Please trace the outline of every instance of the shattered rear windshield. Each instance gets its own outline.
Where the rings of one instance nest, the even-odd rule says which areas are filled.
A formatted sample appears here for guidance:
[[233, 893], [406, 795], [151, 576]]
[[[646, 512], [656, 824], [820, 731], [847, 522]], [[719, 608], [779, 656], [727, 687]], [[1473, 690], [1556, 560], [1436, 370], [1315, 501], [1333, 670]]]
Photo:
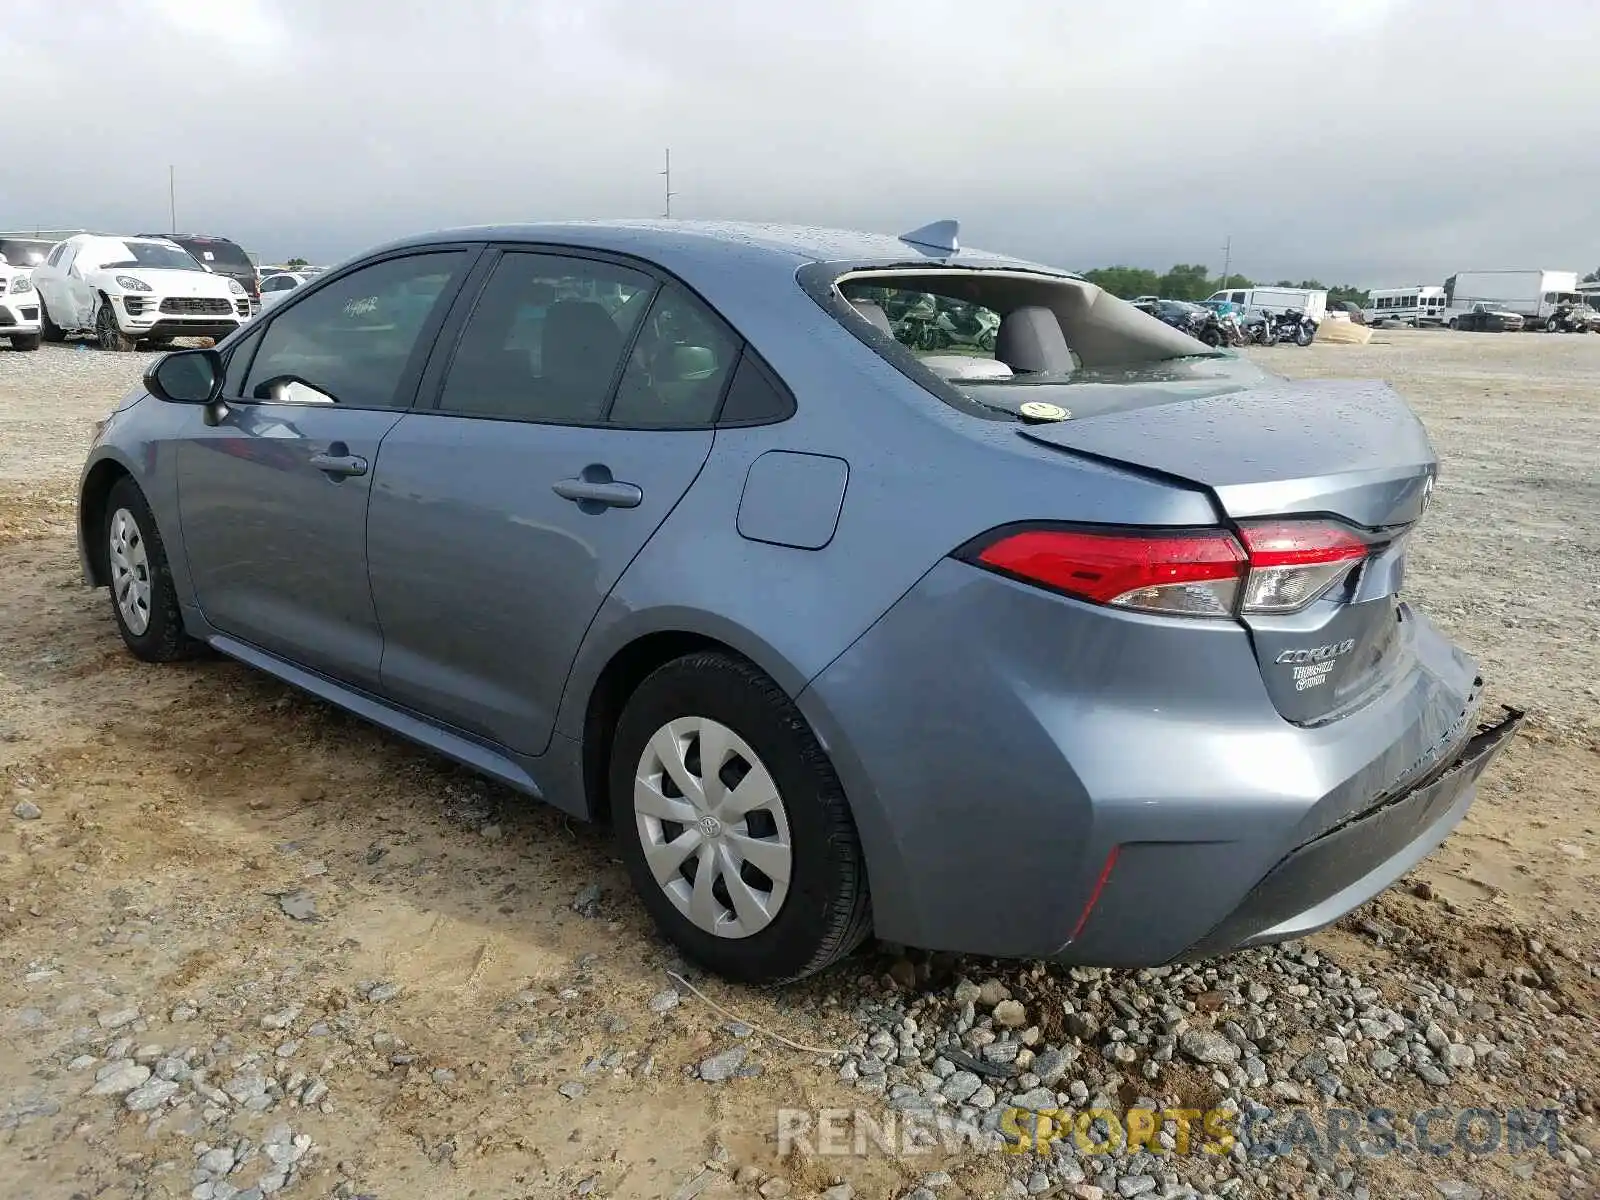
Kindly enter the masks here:
[[1219, 362], [1240, 363], [1077, 277], [1018, 268], [891, 265], [840, 270], [837, 264], [818, 264], [801, 270], [800, 283], [853, 333], [926, 390], [965, 413], [993, 420], [1017, 420], [1058, 409], [1073, 416], [1133, 403], [1128, 383], [1139, 382], [1142, 394], [1226, 390], [1239, 386], [1232, 369], [1218, 370]]

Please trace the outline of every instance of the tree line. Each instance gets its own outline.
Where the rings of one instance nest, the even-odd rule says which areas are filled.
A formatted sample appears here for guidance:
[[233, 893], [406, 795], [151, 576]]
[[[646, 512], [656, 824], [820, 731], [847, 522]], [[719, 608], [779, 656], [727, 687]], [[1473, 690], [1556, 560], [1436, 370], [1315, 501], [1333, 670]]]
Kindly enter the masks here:
[[1330, 300], [1349, 301], [1365, 307], [1369, 299], [1367, 290], [1347, 285], [1327, 285], [1317, 280], [1295, 281], [1284, 279], [1269, 285], [1232, 272], [1224, 278], [1210, 276], [1208, 267], [1198, 264], [1179, 264], [1164, 273], [1149, 269], [1120, 266], [1093, 269], [1083, 273], [1085, 278], [1120, 298], [1129, 299], [1143, 295], [1155, 295], [1165, 299], [1198, 301], [1224, 289], [1271, 286], [1326, 290]]

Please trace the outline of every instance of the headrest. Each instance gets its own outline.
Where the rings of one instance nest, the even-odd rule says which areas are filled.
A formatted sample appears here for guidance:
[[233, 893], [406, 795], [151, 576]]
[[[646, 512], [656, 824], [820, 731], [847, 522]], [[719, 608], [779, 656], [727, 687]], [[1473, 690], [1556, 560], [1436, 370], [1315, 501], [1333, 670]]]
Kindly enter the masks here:
[[892, 327], [887, 315], [880, 305], [867, 301], [851, 300], [851, 306], [869, 323], [885, 334], [892, 336]]
[[1019, 373], [1071, 373], [1075, 364], [1055, 313], [1045, 306], [1023, 306], [1005, 314], [997, 331], [995, 358]]

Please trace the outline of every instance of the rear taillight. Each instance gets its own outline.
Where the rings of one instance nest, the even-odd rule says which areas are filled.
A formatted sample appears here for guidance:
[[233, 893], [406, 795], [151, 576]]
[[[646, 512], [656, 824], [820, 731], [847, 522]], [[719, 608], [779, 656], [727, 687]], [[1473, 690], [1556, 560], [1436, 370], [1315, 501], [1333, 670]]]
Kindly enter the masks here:
[[1240, 533], [1250, 559], [1250, 571], [1244, 592], [1242, 611], [1247, 614], [1279, 614], [1297, 611], [1324, 594], [1368, 556], [1370, 549], [1367, 541], [1345, 527], [1325, 522], [1277, 522], [1241, 525]]
[[1222, 531], [1178, 531], [1171, 533], [1096, 532], [1062, 529], [1033, 529], [1008, 534], [980, 549], [972, 558], [982, 566], [1092, 602], [1174, 615], [1227, 617], [1233, 615], [1247, 565], [1243, 551], [1233, 537]]
[[1372, 551], [1369, 543], [1355, 532], [1330, 521], [1261, 522], [1240, 527], [1239, 537], [1220, 529], [1157, 531], [1038, 527], [1005, 531], [958, 552], [958, 557], [1002, 574], [1091, 602], [1158, 614], [1203, 617], [1280, 614], [1298, 611], [1326, 593]]

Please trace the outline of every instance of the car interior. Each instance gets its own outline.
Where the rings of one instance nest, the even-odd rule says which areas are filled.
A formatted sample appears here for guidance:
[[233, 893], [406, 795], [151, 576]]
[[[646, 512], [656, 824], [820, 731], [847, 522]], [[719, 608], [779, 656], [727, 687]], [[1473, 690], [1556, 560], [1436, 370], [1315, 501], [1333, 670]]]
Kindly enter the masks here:
[[[1136, 365], [1205, 353], [1194, 340], [1086, 281], [1014, 270], [928, 269], [899, 270], [887, 268], [851, 271], [837, 278], [834, 287], [863, 327], [891, 337], [918, 357], [922, 365], [946, 381], [995, 381], [1010, 378], [1070, 376], [1080, 370]], [[958, 306], [969, 306], [998, 318], [991, 349], [958, 335], [930, 350], [916, 326]]]

